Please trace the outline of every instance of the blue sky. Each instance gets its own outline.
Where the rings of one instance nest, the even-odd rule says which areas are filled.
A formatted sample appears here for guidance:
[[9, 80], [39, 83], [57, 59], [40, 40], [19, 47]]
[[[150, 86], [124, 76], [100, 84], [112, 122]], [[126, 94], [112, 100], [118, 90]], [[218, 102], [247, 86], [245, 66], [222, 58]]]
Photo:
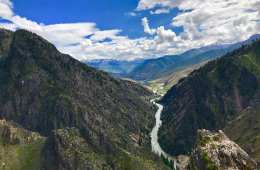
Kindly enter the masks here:
[[[74, 3], [70, 0], [54, 0], [56, 1], [48, 0], [26, 0], [26, 2], [19, 0], [13, 0], [14, 8], [15, 13], [28, 18], [34, 21], [41, 23], [48, 24], [65, 23], [88, 22], [92, 22], [96, 23], [99, 28], [104, 30], [117, 28], [123, 30], [122, 35], [126, 35], [132, 38], [136, 38], [145, 35], [141, 22], [142, 17], [149, 16], [149, 11], [145, 11], [140, 13], [136, 16], [129, 15], [130, 12], [134, 11], [138, 4], [139, 0], [123, 0], [125, 1], [117, 0], [78, 0]], [[165, 25], [167, 29], [171, 26], [169, 24], [174, 16], [176, 16], [177, 10], [175, 9], [170, 12], [171, 13], [160, 15], [152, 15], [150, 18], [152, 27], [157, 27], [161, 25]], [[176, 32], [179, 32], [180, 29], [175, 28]]]
[[202, 4], [202, 0], [100, 0], [28, 0], [0, 0], [0, 27], [14, 31], [18, 29], [26, 29], [36, 33], [53, 43], [61, 52], [70, 54], [75, 58], [79, 60], [104, 59], [130, 60], [144, 58], [154, 58], [166, 55], [180, 53], [193, 48], [197, 48], [210, 45], [229, 44], [244, 40], [254, 34], [260, 33], [260, 0], [245, 1], [237, 0], [205, 0]]

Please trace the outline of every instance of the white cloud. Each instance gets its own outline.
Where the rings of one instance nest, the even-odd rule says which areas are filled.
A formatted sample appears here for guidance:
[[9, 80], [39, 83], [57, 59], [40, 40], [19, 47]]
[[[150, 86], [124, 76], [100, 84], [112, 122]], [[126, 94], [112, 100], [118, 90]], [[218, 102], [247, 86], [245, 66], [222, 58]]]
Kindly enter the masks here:
[[[70, 54], [74, 57], [80, 60], [92, 59], [99, 58], [113, 58], [124, 59], [124, 57], [128, 59], [134, 58], [141, 55], [137, 54], [135, 50], [131, 52], [129, 47], [134, 48], [134, 41], [130, 40], [126, 37], [121, 36], [117, 35], [122, 31], [117, 29], [111, 30], [101, 30], [97, 28], [95, 23], [69, 23], [61, 24], [47, 25], [35, 22], [23, 17], [13, 14], [12, 8], [12, 4], [8, 1], [4, 0], [0, 0], [0, 7], [4, 6], [5, 12], [1, 10], [0, 14], [0, 18], [3, 18], [9, 21], [11, 23], [0, 23], [0, 27], [12, 30], [22, 29], [26, 29], [36, 33], [45, 38], [49, 41], [55, 44], [58, 49], [63, 52]], [[101, 42], [107, 39], [111, 40], [111, 42]], [[136, 55], [133, 54], [136, 53]]]
[[142, 24], [144, 28], [144, 32], [151, 35], [155, 34], [155, 31], [157, 30], [153, 29], [150, 28], [148, 19], [145, 17], [143, 18], [142, 19]]
[[107, 30], [100, 30], [95, 23], [84, 22], [80, 23], [64, 23], [51, 25], [47, 25], [30, 20], [14, 13], [12, 9], [12, 3], [8, 0], [0, 0], [0, 17], [11, 23], [2, 22], [0, 26], [8, 29], [15, 30], [20, 28], [29, 30], [38, 34], [55, 44], [60, 51], [71, 55], [80, 60], [93, 59], [122, 59], [129, 60], [139, 58], [151, 58], [169, 54], [176, 54], [192, 48], [196, 48], [209, 45], [224, 43], [231, 43], [247, 39], [250, 36], [260, 32], [260, 0], [140, 0], [137, 9], [131, 14], [127, 14], [132, 16], [141, 15], [139, 11], [149, 10], [151, 14], [157, 14], [166, 13], [173, 8], [178, 8], [180, 11], [170, 24], [174, 27], [182, 27], [184, 31], [176, 35], [173, 29], [167, 29], [163, 25], [156, 28], [151, 28], [147, 17], [142, 18], [142, 24], [145, 32], [148, 36], [135, 39], [131, 39], [126, 36], [121, 35], [122, 30], [117, 29]]
[[0, 0], [0, 16], [5, 19], [10, 18], [13, 14], [12, 8], [12, 4], [10, 0]]
[[103, 41], [107, 39], [111, 39], [110, 40], [119, 38], [118, 34], [122, 31], [120, 30], [103, 30], [105, 31], [100, 31], [94, 32], [96, 33], [92, 36], [91, 37], [90, 39], [96, 41]]
[[128, 12], [124, 14], [127, 16], [129, 16], [134, 17], [139, 15], [135, 12]]
[[175, 32], [169, 29], [167, 30], [163, 27], [165, 26], [159, 26], [161, 27], [157, 28], [156, 32], [158, 37], [161, 42], [173, 42], [178, 40], [178, 37], [177, 37]]
[[[160, 42], [160, 46], [164, 46], [166, 51], [174, 53], [180, 51], [184, 51], [193, 48], [216, 44], [232, 43], [244, 40], [255, 34], [260, 33], [260, 0], [253, 0], [251, 1], [245, 0], [176, 0], [140, 0], [136, 10], [138, 11], [149, 10], [152, 15], [155, 10], [159, 10], [177, 8], [181, 11], [174, 17], [171, 23], [173, 27], [182, 27], [184, 31], [177, 36], [172, 30], [167, 30], [162, 26], [155, 28], [150, 27], [147, 19], [143, 19], [144, 31], [149, 34], [153, 33], [155, 41]], [[166, 42], [172, 42], [170, 45]]]
[[178, 6], [181, 1], [184, 1], [182, 0], [140, 0], [136, 9], [138, 11], [153, 9], [157, 7], [161, 8], [165, 8], [165, 7], [169, 8], [173, 8]]
[[29, 30], [38, 34], [45, 38], [49, 41], [55, 44], [55, 45], [61, 52], [69, 54], [79, 60], [100, 59], [114, 59], [129, 60], [137, 58], [155, 57], [161, 52], [155, 50], [157, 46], [155, 41], [152, 39], [150, 40], [146, 38], [130, 39], [128, 37], [119, 35], [122, 31], [117, 29], [109, 30], [102, 30], [98, 29], [95, 23], [71, 23], [48, 25], [43, 24], [32, 21], [24, 17], [12, 13], [12, 4], [7, 2], [8, 6], [7, 11], [11, 11], [10, 15], [6, 15], [0, 12], [0, 18], [4, 18], [11, 23], [0, 23], [0, 27], [3, 27], [10, 30], [25, 29]]
[[166, 30], [164, 26], [161, 26], [156, 29], [151, 29], [149, 23], [149, 21], [145, 16], [142, 20], [142, 24], [144, 28], [144, 32], [151, 35], [155, 35], [155, 36], [154, 40], [158, 43], [171, 42], [177, 41], [177, 37], [175, 32], [169, 29]]
[[170, 13], [170, 9], [168, 8], [159, 8], [161, 9], [157, 9], [153, 11], [151, 11], [149, 12], [153, 15], [165, 14]]
[[184, 33], [182, 33], [182, 36], [195, 41], [203, 42], [205, 45], [213, 43], [230, 43], [238, 41], [243, 40], [254, 34], [259, 33], [260, 30], [257, 29], [257, 25], [260, 23], [255, 21], [260, 19], [258, 13], [259, 11], [259, 7], [255, 6], [256, 1], [226, 0], [221, 0], [207, 1], [195, 0], [192, 1], [184, 0], [179, 7], [178, 9], [188, 11], [179, 14], [178, 16], [173, 19], [173, 26], [180, 26], [184, 28]]

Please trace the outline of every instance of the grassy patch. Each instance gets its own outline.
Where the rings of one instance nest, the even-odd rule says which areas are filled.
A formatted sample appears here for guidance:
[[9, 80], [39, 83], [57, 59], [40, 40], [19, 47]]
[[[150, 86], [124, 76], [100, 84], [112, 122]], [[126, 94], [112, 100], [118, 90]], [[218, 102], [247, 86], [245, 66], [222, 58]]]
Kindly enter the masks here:
[[250, 54], [252, 53], [245, 55], [242, 57], [241, 56], [241, 61], [242, 65], [246, 67], [249, 70], [258, 76], [260, 76], [260, 68], [258, 64], [256, 55], [254, 54]]
[[218, 169], [214, 162], [209, 158], [208, 154], [204, 152], [202, 155], [202, 159], [204, 162], [207, 170], [217, 170]]
[[0, 169], [7, 170], [33, 170], [40, 169], [41, 163], [41, 152], [44, 142], [43, 138], [31, 144], [17, 145], [0, 145]]
[[30, 144], [23, 146], [18, 147], [17, 152], [18, 158], [21, 166], [21, 170], [34, 170], [40, 167], [41, 163], [41, 152], [44, 144], [44, 140], [41, 140], [37, 141], [32, 144]]

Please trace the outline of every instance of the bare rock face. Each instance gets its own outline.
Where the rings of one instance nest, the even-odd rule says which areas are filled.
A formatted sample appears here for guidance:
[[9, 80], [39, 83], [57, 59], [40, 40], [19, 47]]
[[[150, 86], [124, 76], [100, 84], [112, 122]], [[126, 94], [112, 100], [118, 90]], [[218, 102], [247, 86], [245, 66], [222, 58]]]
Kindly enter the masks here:
[[257, 164], [255, 160], [251, 159], [249, 155], [235, 143], [228, 138], [222, 131], [216, 132], [211, 132], [207, 130], [198, 130], [198, 134], [197, 141], [195, 148], [191, 154], [191, 160], [188, 169], [193, 170], [193, 169], [198, 170], [257, 170]]
[[5, 119], [1, 119], [0, 122], [0, 137], [2, 144], [9, 145], [26, 144], [30, 144], [38, 140], [42, 139], [44, 138], [40, 136], [40, 134], [26, 130], [11, 122], [6, 121]]

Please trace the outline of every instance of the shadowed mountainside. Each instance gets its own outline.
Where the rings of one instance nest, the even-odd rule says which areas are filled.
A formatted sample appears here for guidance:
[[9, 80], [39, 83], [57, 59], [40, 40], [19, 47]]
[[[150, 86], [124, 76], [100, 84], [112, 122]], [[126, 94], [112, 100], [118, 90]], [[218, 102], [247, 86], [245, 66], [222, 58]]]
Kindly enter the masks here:
[[[0, 30], [0, 43], [0, 117], [19, 124], [23, 128], [37, 132], [48, 138], [43, 150], [45, 160], [46, 169], [83, 169], [97, 167], [101, 169], [100, 165], [104, 165], [108, 169], [120, 169], [118, 168], [141, 169], [147, 168], [152, 169], [165, 169], [159, 158], [155, 157], [150, 151], [150, 142], [149, 133], [154, 123], [154, 118], [155, 108], [149, 101], [153, 94], [146, 89], [134, 83], [126, 81], [114, 79], [106, 73], [94, 69], [72, 58], [68, 55], [62, 54], [51, 44], [42, 38], [30, 32], [23, 30], [19, 30], [13, 33], [5, 30]], [[69, 147], [75, 145], [76, 150], [70, 150]], [[59, 166], [65, 162], [65, 166]], [[20, 166], [15, 169], [22, 169]]]
[[[227, 135], [231, 137], [242, 146], [249, 146], [244, 150], [258, 150], [257, 148], [253, 148], [252, 145], [260, 140], [253, 135], [259, 135], [259, 129], [257, 130], [259, 122], [258, 116], [254, 117], [258, 123], [254, 125], [255, 132], [252, 131], [253, 127], [247, 130], [242, 130], [249, 127], [247, 119], [241, 120], [242, 115], [252, 120], [250, 113], [245, 110], [251, 107], [255, 115], [259, 115], [259, 111], [253, 109], [259, 100], [260, 72], [260, 41], [258, 40], [252, 44], [244, 46], [239, 49], [232, 52], [217, 60], [210, 62], [203, 67], [191, 73], [188, 77], [181, 80], [178, 84], [171, 88], [161, 101], [165, 108], [162, 115], [163, 124], [159, 134], [159, 139], [163, 149], [173, 155], [190, 153], [196, 139], [196, 133], [198, 129], [218, 130], [226, 128]], [[235, 134], [227, 128], [231, 123], [233, 127], [237, 127], [236, 122], [240, 122], [241, 127], [237, 128]], [[246, 144], [245, 136], [248, 139], [253, 138], [257, 141], [251, 142], [251, 145]], [[256, 154], [252, 154], [256, 158], [260, 158]], [[236, 119], [241, 121], [234, 121]], [[244, 138], [243, 141], [240, 137]]]

